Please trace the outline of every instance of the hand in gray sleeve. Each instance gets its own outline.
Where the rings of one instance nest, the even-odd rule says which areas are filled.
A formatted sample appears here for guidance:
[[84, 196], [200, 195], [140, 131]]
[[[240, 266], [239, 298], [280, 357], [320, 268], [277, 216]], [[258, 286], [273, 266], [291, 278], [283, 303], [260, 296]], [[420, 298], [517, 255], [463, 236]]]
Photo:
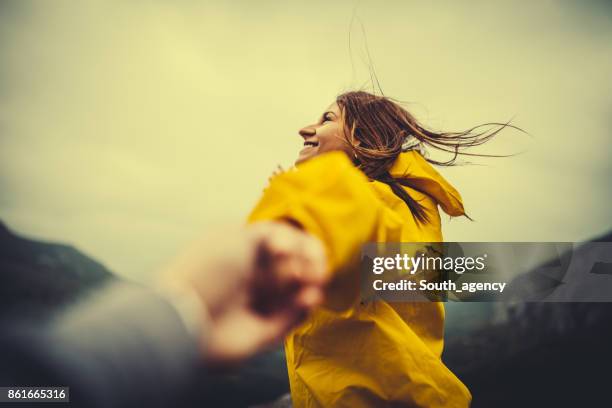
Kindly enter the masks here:
[[182, 397], [181, 390], [201, 372], [198, 367], [205, 358], [207, 365], [224, 366], [239, 362], [277, 343], [290, 329], [301, 321], [309, 309], [320, 304], [323, 298], [323, 286], [327, 280], [326, 262], [323, 248], [317, 239], [289, 225], [271, 222], [257, 224], [229, 233], [212, 235], [208, 240], [198, 242], [180, 257], [158, 286], [163, 293], [126, 283], [113, 283], [67, 309], [43, 329], [31, 327], [19, 335], [5, 337], [6, 325], [0, 335], [1, 381], [9, 385], [52, 386], [70, 386], [71, 406], [102, 407], [136, 407], [175, 406]]

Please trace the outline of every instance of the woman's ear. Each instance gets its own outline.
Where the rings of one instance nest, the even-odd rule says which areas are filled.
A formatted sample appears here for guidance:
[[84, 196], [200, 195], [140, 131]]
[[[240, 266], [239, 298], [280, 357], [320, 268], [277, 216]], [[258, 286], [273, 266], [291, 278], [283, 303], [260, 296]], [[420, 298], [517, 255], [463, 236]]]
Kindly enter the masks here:
[[354, 130], [349, 129], [345, 127], [344, 130], [345, 138], [349, 145], [354, 146], [360, 146], [361, 142], [361, 141], [354, 137]]

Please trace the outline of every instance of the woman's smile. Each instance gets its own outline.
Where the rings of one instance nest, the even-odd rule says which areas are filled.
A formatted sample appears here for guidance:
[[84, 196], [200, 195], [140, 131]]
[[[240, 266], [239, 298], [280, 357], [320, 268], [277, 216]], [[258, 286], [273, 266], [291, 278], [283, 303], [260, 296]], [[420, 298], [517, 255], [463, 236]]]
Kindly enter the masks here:
[[303, 145], [303, 149], [300, 151], [300, 155], [303, 152], [311, 151], [311, 150], [316, 148], [320, 145], [319, 144], [317, 141], [313, 141], [312, 140], [308, 141], [304, 141]]
[[340, 109], [336, 103], [332, 103], [323, 114], [318, 121], [303, 128], [299, 131], [299, 135], [303, 138], [303, 147], [300, 151], [296, 164], [303, 162], [313, 157], [326, 152], [339, 150], [347, 152], [349, 148], [344, 136], [343, 126]]

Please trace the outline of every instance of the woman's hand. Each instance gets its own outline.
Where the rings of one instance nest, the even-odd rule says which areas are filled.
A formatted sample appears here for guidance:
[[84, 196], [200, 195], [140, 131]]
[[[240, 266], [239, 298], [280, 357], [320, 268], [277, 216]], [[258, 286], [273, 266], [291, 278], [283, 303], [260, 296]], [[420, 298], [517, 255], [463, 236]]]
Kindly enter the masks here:
[[222, 231], [197, 243], [181, 257], [165, 276], [167, 277], [163, 285], [194, 294], [200, 301], [202, 351], [208, 363], [217, 364], [226, 364], [239, 361], [281, 340], [291, 328], [300, 322], [311, 308], [321, 303], [323, 299], [323, 287], [327, 276], [325, 255], [321, 243], [315, 238], [288, 224], [276, 222], [260, 222], [245, 228]]

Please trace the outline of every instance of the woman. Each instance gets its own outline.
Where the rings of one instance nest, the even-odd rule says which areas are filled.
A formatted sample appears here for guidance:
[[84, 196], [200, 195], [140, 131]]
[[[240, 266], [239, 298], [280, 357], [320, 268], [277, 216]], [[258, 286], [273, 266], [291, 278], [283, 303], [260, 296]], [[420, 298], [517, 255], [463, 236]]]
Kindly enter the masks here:
[[[284, 220], [319, 237], [325, 246], [331, 275], [326, 306], [313, 312], [307, 321], [286, 338], [285, 345], [291, 390], [294, 407], [373, 407], [384, 406], [467, 407], [472, 399], [469, 390], [442, 363], [444, 308], [441, 302], [415, 303], [359, 302], [359, 272], [357, 256], [361, 245], [367, 242], [442, 242], [441, 223], [438, 207], [451, 216], [465, 215], [461, 195], [429, 164], [452, 165], [462, 147], [478, 145], [492, 137], [507, 125], [500, 125], [495, 131], [475, 133], [473, 129], [459, 133], [436, 133], [423, 128], [411, 114], [391, 99], [362, 92], [350, 92], [341, 95], [323, 114], [319, 121], [300, 130], [304, 145], [297, 160], [297, 169], [275, 176], [248, 220]], [[437, 162], [425, 157], [425, 145], [453, 153], [454, 157], [449, 162]]]

